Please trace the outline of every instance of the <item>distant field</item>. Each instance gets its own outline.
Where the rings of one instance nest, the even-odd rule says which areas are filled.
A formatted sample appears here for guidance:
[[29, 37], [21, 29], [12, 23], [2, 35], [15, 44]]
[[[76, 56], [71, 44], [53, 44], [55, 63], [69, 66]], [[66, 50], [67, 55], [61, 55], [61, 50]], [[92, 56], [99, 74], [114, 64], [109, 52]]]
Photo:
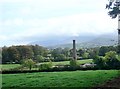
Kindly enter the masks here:
[[[52, 62], [53, 65], [69, 65], [70, 63], [70, 61], [63, 61], [59, 62]], [[83, 60], [77, 60], [78, 64], [91, 63], [92, 63], [93, 59], [87, 59]], [[44, 62], [47, 63], [49, 62]]]
[[15, 74], [3, 74], [2, 77], [3, 78], [2, 82], [2, 86], [5, 87], [18, 87], [16, 88], [21, 87], [90, 87], [98, 85], [103, 83], [108, 80], [112, 79], [117, 76], [118, 76], [118, 70], [97, 70], [95, 71], [79, 71], [63, 72], [43, 72], [31, 73]]
[[21, 65], [19, 64], [0, 64], [0, 69], [5, 70], [7, 70], [18, 67]]
[[[15, 68], [20, 66], [20, 64], [2, 64], [4, 65], [0, 65], [0, 69], [5, 70], [7, 70]], [[62, 61], [60, 62], [52, 62], [53, 67], [55, 65], [69, 65], [70, 61]], [[84, 60], [77, 60], [78, 64], [91, 63], [92, 63], [92, 59], [88, 59]], [[38, 68], [33, 68], [31, 69], [36, 70]], [[45, 62], [43, 63], [47, 63], [49, 62]]]

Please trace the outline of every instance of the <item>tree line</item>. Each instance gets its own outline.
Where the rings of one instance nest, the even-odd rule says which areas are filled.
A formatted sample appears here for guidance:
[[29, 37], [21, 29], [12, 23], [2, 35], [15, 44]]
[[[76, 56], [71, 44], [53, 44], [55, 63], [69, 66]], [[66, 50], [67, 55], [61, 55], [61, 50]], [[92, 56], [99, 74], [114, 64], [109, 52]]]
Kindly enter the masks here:
[[[5, 45], [2, 49], [2, 63], [21, 63], [29, 65], [31, 70], [31, 65], [36, 63], [45, 62], [50, 62], [50, 66], [51, 64], [52, 61], [58, 62], [56, 61], [70, 61], [71, 66], [72, 65], [76, 65], [77, 63], [71, 60], [72, 58], [72, 49], [68, 48], [60, 48], [50, 49], [37, 45], [21, 45], [19, 46], [15, 46], [5, 47]], [[77, 52], [77, 58], [78, 60], [87, 59], [93, 59], [93, 62], [98, 65], [96, 66], [101, 69], [104, 68], [119, 68], [120, 66], [120, 56], [117, 54], [118, 50], [117, 46], [101, 46], [103, 47], [89, 48], [81, 48], [76, 50]]]
[[[72, 58], [72, 49], [68, 48], [60, 48], [50, 49], [37, 45], [22, 45], [18, 46], [14, 46], [6, 47], [7, 46], [2, 47], [2, 63], [21, 63], [23, 60], [27, 59], [31, 59], [35, 61], [36, 62], [40, 62], [51, 61], [49, 60], [54, 61], [64, 61], [71, 60]], [[101, 56], [105, 56], [106, 52], [113, 51], [115, 51], [117, 54], [117, 47], [111, 46], [101, 46], [103, 47], [89, 48], [83, 48], [77, 49], [77, 58], [80, 59], [93, 59], [95, 55]]]
[[45, 48], [41, 46], [35, 45], [36, 46], [30, 45], [23, 45], [19, 46], [15, 46], [5, 47], [5, 45], [2, 49], [2, 63], [11, 62], [19, 63], [23, 60], [26, 59], [30, 59], [30, 58], [34, 60], [38, 57], [37, 56], [41, 55], [42, 56], [46, 56], [48, 53], [49, 52], [48, 49]]
[[24, 60], [27, 59], [31, 59], [37, 62], [42, 62], [51, 60], [52, 61], [61, 61], [68, 60], [67, 58], [69, 55], [69, 50], [68, 48], [62, 49], [63, 48], [50, 49], [37, 45], [22, 45], [18, 46], [14, 46], [6, 47], [7, 46], [2, 47], [2, 63], [20, 63]]

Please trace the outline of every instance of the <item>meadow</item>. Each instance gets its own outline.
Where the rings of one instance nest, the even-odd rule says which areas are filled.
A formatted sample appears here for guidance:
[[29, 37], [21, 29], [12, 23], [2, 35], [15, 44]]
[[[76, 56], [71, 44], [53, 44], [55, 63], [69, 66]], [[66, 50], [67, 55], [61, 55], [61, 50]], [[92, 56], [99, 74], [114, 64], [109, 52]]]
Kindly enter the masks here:
[[15, 68], [21, 66], [20, 64], [0, 64], [0, 69], [5, 70], [7, 70]]
[[118, 76], [119, 72], [118, 70], [97, 70], [95, 71], [89, 70], [87, 71], [73, 71], [69, 72], [71, 71], [57, 72], [45, 72], [29, 73], [13, 74], [2, 74], [2, 79], [3, 77], [2, 83], [2, 87], [18, 87], [16, 88], [21, 87], [91, 87], [96, 86], [102, 84], [107, 81], [113, 79], [113, 78]]
[[[2, 86], [3, 88], [6, 87], [18, 88], [19, 87], [92, 87], [97, 86], [103, 84], [107, 81], [111, 80], [119, 75], [120, 71], [116, 70], [92, 70], [82, 71], [78, 70], [80, 71], [71, 71], [55, 72], [42, 72], [26, 73], [9, 74], [2, 74]], [[7, 70], [21, 66], [20, 64], [2, 64], [4, 65], [0, 65], [0, 68], [2, 68], [2, 70]], [[62, 61], [60, 62], [52, 62], [52, 64], [53, 66], [58, 65], [69, 65], [69, 61]], [[88, 63], [92, 63], [94, 61], [91, 59], [88, 59], [84, 60], [77, 60], [77, 63], [80, 64]], [[47, 63], [49, 62], [45, 62], [43, 63]], [[34, 68], [33, 69], [34, 71]]]
[[[18, 64], [1, 64], [0, 67], [0, 69], [5, 70], [13, 69], [18, 67], [22, 65]], [[57, 65], [69, 65], [70, 63], [70, 61], [62, 61], [58, 62], [52, 62], [53, 67], [54, 66]], [[94, 61], [91, 59], [87, 59], [85, 60], [77, 60], [77, 62], [80, 66], [80, 64], [88, 63], [92, 63]], [[39, 68], [37, 68], [32, 68], [32, 70], [35, 70]], [[49, 63], [47, 62], [42, 62], [45, 63]], [[29, 70], [29, 68], [25, 69], [28, 70]]]
[[[62, 61], [58, 62], [52, 62], [52, 64], [53, 66], [58, 65], [69, 65], [70, 63], [70, 61]], [[83, 60], [77, 60], [77, 62], [79, 65], [82, 64], [89, 63], [93, 63], [93, 59], [87, 59]], [[44, 62], [47, 63], [49, 62]]]

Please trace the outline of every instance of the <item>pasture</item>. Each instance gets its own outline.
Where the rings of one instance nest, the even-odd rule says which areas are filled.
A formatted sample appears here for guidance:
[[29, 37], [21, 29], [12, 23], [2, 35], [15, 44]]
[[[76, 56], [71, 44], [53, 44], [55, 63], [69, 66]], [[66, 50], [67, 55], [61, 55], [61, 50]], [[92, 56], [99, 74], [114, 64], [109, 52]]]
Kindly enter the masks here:
[[[1, 64], [0, 67], [0, 69], [4, 70], [8, 70], [16, 68], [22, 66], [19, 64]], [[52, 64], [53, 66], [58, 65], [69, 65], [70, 63], [70, 61], [62, 61], [58, 62], [52, 62]], [[84, 60], [77, 60], [77, 62], [79, 65], [82, 64], [88, 63], [92, 63], [93, 60], [91, 59], [86, 59]], [[38, 70], [38, 68], [32, 68], [32, 70]], [[29, 68], [25, 68], [24, 70], [29, 70]], [[47, 62], [42, 62], [45, 63], [49, 63]]]
[[67, 72], [69, 71], [59, 72], [44, 72], [30, 73], [14, 74], [3, 74], [2, 77], [3, 78], [2, 82], [2, 86], [5, 87], [91, 87], [96, 86], [100, 84], [102, 84], [107, 81], [113, 79], [113, 78], [118, 76], [119, 72], [118, 70], [98, 70], [94, 71], [90, 70], [92, 71], [88, 70], [90, 71], [75, 71]]
[[0, 69], [5, 70], [7, 70], [15, 68], [21, 66], [20, 64], [0, 64]]
[[[80, 66], [80, 64], [91, 63], [93, 62], [93, 59], [87, 59], [83, 60], [77, 60], [77, 62]], [[62, 61], [60, 62], [52, 62], [53, 66], [58, 65], [69, 65], [70, 63], [70, 61]], [[46, 63], [48, 63], [47, 61]]]

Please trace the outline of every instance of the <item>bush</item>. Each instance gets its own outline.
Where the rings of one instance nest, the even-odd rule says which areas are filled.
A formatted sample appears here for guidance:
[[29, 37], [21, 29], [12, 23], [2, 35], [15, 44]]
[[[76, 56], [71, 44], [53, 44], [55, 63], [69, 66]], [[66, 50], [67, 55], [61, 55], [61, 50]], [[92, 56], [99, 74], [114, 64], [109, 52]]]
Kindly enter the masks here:
[[77, 60], [72, 59], [71, 61], [70, 59], [70, 66], [72, 69], [76, 69], [77, 67]]
[[39, 65], [39, 70], [48, 70], [52, 68], [52, 62], [51, 61], [48, 63]]
[[40, 62], [44, 62], [44, 57], [40, 55], [37, 55], [36, 58], [37, 61]]
[[61, 54], [57, 55], [57, 57], [53, 60], [56, 61], [65, 61], [66, 60], [66, 56], [64, 54]]
[[104, 59], [102, 57], [96, 56], [93, 60], [93, 61], [97, 66], [96, 67], [100, 69], [104, 68], [105, 66]]
[[30, 71], [31, 69], [35, 64], [35, 62], [31, 59], [25, 59], [22, 63], [22, 64], [24, 67], [28, 67], [29, 69]]
[[89, 53], [85, 52], [82, 56], [83, 59], [85, 59], [89, 58]]
[[114, 51], [110, 51], [106, 53], [105, 52], [105, 57], [102, 57], [96, 56], [93, 60], [94, 63], [98, 65], [96, 67], [100, 69], [116, 69], [120, 68], [120, 63], [119, 56], [116, 55], [118, 54]]
[[105, 63], [108, 67], [113, 68], [115, 68], [120, 67], [120, 62], [117, 57], [116, 55], [118, 54], [114, 51], [109, 51], [111, 52], [107, 52], [105, 55]]

